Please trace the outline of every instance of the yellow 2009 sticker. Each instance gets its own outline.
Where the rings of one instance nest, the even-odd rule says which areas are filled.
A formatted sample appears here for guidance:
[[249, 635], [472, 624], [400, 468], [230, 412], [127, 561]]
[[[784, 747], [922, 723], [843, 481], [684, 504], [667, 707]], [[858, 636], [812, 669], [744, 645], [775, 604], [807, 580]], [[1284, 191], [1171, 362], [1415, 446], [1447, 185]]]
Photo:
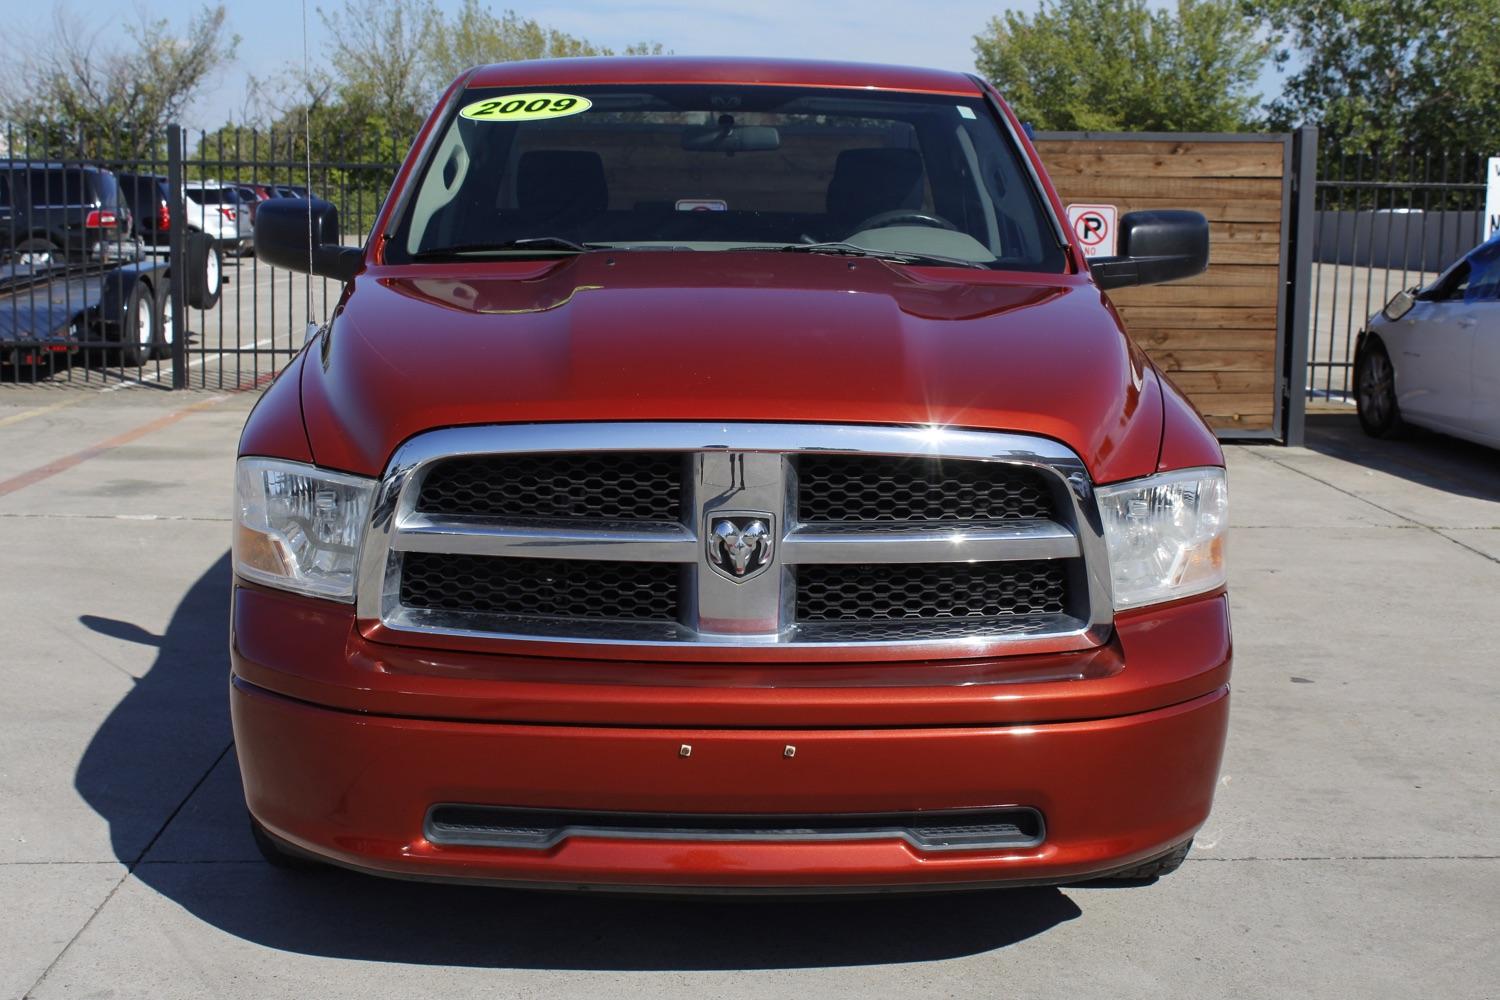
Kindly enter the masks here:
[[466, 105], [459, 112], [462, 117], [472, 120], [491, 122], [513, 122], [543, 120], [574, 115], [588, 110], [592, 105], [591, 100], [580, 96], [556, 93], [524, 93], [483, 100]]

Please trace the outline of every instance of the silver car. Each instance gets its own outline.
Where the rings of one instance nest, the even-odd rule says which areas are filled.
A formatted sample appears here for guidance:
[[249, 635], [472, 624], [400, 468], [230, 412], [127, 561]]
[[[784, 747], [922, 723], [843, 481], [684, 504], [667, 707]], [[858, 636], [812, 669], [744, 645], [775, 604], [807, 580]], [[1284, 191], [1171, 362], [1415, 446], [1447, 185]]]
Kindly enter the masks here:
[[1358, 340], [1355, 363], [1355, 389], [1360, 421], [1366, 432], [1383, 438], [1409, 423], [1494, 447], [1500, 447], [1500, 237], [1499, 233], [1464, 256], [1426, 287], [1399, 292], [1367, 325]]
[[235, 185], [212, 181], [192, 181], [184, 184], [186, 212], [189, 228], [203, 232], [209, 236], [226, 252], [245, 254], [253, 249], [253, 226], [249, 204]]

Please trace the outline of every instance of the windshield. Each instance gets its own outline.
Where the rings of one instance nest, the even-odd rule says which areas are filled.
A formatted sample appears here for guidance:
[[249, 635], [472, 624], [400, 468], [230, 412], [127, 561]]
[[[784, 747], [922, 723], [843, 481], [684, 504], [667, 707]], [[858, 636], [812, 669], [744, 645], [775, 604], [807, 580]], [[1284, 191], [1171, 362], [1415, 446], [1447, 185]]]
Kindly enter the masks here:
[[554, 87], [542, 92], [483, 88], [463, 94], [401, 212], [386, 251], [387, 260], [543, 256], [596, 248], [714, 250], [805, 248], [1006, 269], [1061, 273], [1065, 259], [1053, 224], [1017, 150], [982, 99], [822, 88], [633, 85], [628, 87]]

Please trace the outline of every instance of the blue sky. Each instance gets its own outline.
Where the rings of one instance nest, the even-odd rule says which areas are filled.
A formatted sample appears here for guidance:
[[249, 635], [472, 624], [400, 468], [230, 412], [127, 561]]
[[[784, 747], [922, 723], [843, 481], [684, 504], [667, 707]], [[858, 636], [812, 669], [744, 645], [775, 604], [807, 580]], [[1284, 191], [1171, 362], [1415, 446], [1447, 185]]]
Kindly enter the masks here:
[[[678, 54], [810, 57], [897, 63], [967, 70], [973, 69], [972, 39], [996, 13], [1005, 9], [1036, 10], [1037, 0], [943, 0], [939, 4], [907, 0], [589, 0], [533, 4], [491, 0], [497, 12], [513, 5], [521, 14], [616, 49], [639, 40], [658, 41]], [[242, 38], [238, 56], [214, 77], [184, 123], [190, 127], [212, 126], [241, 111], [246, 75], [268, 76], [302, 52], [302, 4], [297, 0], [227, 0], [230, 28]], [[101, 14], [130, 23], [142, 7], [152, 16], [182, 23], [204, 4], [201, 0], [156, 0], [114, 3], [104, 0], [62, 0], [66, 8], [99, 24]], [[0, 20], [12, 39], [44, 40], [53, 32], [52, 4], [25, 0], [0, 0]], [[320, 49], [319, 0], [306, 0], [310, 48], [315, 60]], [[321, 0], [324, 8], [342, 8], [340, 0]], [[443, 8], [457, 8], [459, 0], [438, 0]], [[1275, 87], [1274, 77], [1267, 77], [1262, 86]]]

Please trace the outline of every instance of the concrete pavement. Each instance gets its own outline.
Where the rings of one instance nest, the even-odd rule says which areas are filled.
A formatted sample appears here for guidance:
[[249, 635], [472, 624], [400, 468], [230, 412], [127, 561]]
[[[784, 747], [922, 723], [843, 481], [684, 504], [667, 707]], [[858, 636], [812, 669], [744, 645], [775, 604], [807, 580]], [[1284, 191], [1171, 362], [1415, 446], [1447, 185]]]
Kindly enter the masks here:
[[1500, 777], [1495, 622], [1500, 606], [1500, 464], [1495, 453], [1428, 435], [1397, 443], [1366, 442], [1347, 419], [1314, 418], [1308, 449], [1230, 448], [1234, 524], [1232, 596], [1237, 650], [1232, 731], [1216, 810], [1184, 869], [1146, 889], [1041, 889], [917, 899], [692, 902], [557, 896], [391, 882], [339, 872], [292, 876], [261, 864], [246, 832], [225, 708], [228, 510], [234, 441], [252, 397], [135, 389], [107, 393], [9, 386], [0, 391], [0, 648], [0, 915], [0, 997], [730, 997], [1011, 996], [1500, 997]]

